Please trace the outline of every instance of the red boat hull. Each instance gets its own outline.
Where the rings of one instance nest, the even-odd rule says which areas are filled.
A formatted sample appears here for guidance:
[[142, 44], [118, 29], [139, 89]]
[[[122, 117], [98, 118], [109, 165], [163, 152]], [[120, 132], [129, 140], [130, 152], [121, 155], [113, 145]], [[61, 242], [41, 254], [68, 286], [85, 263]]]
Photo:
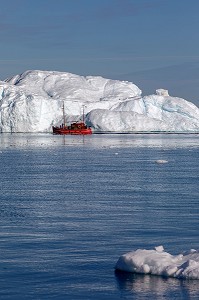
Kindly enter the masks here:
[[88, 127], [83, 123], [74, 123], [70, 125], [72, 126], [66, 126], [54, 127], [54, 126], [52, 127], [53, 131], [53, 134], [66, 135], [85, 135], [92, 134], [92, 131], [90, 127]]

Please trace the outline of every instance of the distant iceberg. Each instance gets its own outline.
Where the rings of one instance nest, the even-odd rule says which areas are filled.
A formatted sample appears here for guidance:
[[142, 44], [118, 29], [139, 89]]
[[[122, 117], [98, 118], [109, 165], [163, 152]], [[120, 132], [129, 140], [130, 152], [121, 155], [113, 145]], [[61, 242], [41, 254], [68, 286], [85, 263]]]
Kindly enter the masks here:
[[86, 115], [85, 118], [87, 125], [91, 126], [94, 132], [184, 132], [199, 132], [199, 109], [192, 103], [180, 98], [169, 96], [168, 90], [158, 89], [155, 94], [142, 97], [142, 92], [136, 85], [131, 82], [107, 79], [99, 76], [81, 76], [64, 72], [32, 70], [34, 71], [27, 71], [4, 81], [0, 81], [0, 132], [52, 132], [52, 125], [56, 126], [62, 123], [62, 111], [63, 101], [65, 105], [66, 118], [69, 122], [82, 120], [83, 106]]
[[152, 250], [139, 249], [125, 254], [120, 257], [116, 264], [116, 269], [122, 271], [137, 273], [157, 275], [168, 277], [180, 278], [187, 279], [199, 279], [199, 251], [192, 249], [189, 251], [182, 253], [178, 255], [172, 255], [167, 252], [165, 252], [163, 247], [159, 246]]

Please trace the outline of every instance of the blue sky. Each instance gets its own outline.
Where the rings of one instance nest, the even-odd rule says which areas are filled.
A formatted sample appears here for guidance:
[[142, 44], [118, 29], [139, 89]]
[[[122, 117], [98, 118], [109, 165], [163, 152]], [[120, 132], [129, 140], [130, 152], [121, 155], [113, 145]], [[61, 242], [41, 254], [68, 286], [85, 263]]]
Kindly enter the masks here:
[[[150, 92], [150, 71], [154, 80], [151, 88], [155, 88], [156, 80], [158, 85], [159, 73], [164, 74], [164, 70], [168, 71], [168, 66], [173, 78], [173, 82], [178, 81], [179, 91], [180, 93], [180, 83], [177, 75], [183, 71], [186, 75], [187, 67], [190, 73], [190, 66], [198, 70], [194, 71], [195, 76], [191, 83], [189, 78], [181, 80], [182, 85], [195, 83], [199, 74], [199, 35], [198, 31], [199, 25], [199, 0], [55, 0], [0, 0], [0, 76], [1, 80], [30, 69], [53, 70], [69, 72], [81, 75], [99, 75], [110, 78], [133, 80], [143, 90], [143, 84], [149, 85], [145, 92]], [[187, 95], [191, 99], [196, 99], [198, 93], [197, 89], [194, 93]], [[144, 77], [147, 70], [148, 78]], [[169, 76], [167, 73], [167, 81]]]

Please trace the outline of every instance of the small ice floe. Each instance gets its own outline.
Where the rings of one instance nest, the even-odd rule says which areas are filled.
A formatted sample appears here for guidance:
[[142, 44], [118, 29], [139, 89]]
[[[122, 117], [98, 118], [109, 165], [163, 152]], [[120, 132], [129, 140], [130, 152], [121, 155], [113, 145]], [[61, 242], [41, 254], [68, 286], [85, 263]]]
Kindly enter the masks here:
[[160, 159], [155, 161], [157, 162], [156, 163], [160, 164], [164, 164], [169, 162], [166, 160]]
[[199, 279], [199, 250], [190, 249], [191, 250], [178, 255], [172, 255], [167, 252], [165, 252], [163, 246], [159, 246], [152, 250], [138, 249], [138, 250], [127, 253], [119, 257], [115, 267], [117, 270], [135, 273], [149, 274], [170, 277], [188, 279]]

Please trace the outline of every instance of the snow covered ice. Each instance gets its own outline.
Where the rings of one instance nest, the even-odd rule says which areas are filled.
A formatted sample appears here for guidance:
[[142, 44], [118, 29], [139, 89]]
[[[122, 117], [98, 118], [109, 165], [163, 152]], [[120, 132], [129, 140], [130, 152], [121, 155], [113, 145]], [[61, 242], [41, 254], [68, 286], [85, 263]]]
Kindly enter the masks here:
[[93, 131], [106, 132], [199, 132], [199, 108], [192, 103], [181, 98], [169, 96], [168, 90], [159, 89], [152, 95], [142, 97], [142, 90], [131, 82], [107, 79], [99, 76], [81, 76], [65, 72], [47, 71], [35, 71], [27, 71], [22, 74], [0, 82], [0, 132], [52, 132], [52, 125], [60, 125], [62, 122], [62, 111], [63, 101], [65, 104], [65, 111], [68, 122], [81, 120], [83, 111], [82, 108], [85, 107], [85, 122], [92, 127]]
[[182, 253], [178, 255], [172, 255], [164, 251], [164, 247], [160, 246], [152, 250], [139, 249], [125, 254], [120, 257], [116, 265], [116, 269], [119, 270], [129, 272], [147, 274], [157, 275], [169, 277], [188, 279], [199, 279], [199, 251], [192, 249], [190, 251]]

